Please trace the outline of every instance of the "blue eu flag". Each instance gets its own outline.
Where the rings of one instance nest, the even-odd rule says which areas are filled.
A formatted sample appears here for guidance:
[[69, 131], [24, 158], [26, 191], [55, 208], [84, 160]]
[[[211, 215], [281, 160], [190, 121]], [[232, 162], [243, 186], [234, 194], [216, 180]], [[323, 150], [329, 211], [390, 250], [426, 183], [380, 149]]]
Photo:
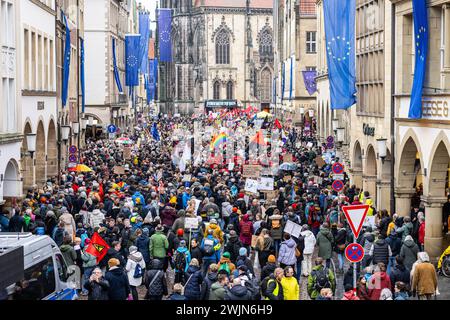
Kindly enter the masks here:
[[66, 15], [61, 11], [61, 14], [63, 18], [65, 26], [66, 31], [65, 42], [64, 55], [63, 68], [62, 91], [62, 96], [61, 94], [62, 102], [62, 107], [66, 106], [68, 96], [69, 76], [70, 71], [71, 49], [71, 40], [70, 31]]
[[154, 122], [151, 129], [151, 133], [153, 137], [156, 141], [160, 141], [160, 137], [157, 127], [156, 122]]
[[140, 39], [140, 48], [139, 52], [140, 70], [143, 75], [147, 72], [148, 56], [149, 45], [150, 29], [149, 23], [150, 21], [149, 14], [143, 13], [139, 13], [139, 31], [141, 36]]
[[159, 56], [160, 54], [159, 60], [162, 62], [172, 62], [172, 53], [171, 38], [172, 26], [171, 24], [172, 20], [172, 16], [171, 9], [159, 9], [158, 25], [159, 35]]
[[114, 76], [117, 87], [120, 93], [123, 93], [123, 90], [121, 82], [117, 65], [116, 51], [116, 47], [115, 38], [112, 38], [112, 48], [113, 60]]
[[135, 35], [125, 35], [125, 45], [126, 67], [126, 85], [131, 87], [139, 85], [139, 81], [138, 72], [140, 65], [140, 61], [138, 61], [140, 44], [140, 35], [139, 34]]
[[426, 2], [425, 0], [413, 0], [413, 11], [414, 27], [415, 35], [414, 33], [415, 45], [415, 64], [414, 77], [411, 95], [410, 107], [409, 111], [408, 118], [417, 119], [422, 118], [422, 93], [426, 69], [426, 63], [428, 48], [428, 22]]
[[347, 109], [356, 103], [355, 48], [355, 0], [324, 0], [323, 5], [327, 55], [328, 73], [330, 87], [331, 109]]

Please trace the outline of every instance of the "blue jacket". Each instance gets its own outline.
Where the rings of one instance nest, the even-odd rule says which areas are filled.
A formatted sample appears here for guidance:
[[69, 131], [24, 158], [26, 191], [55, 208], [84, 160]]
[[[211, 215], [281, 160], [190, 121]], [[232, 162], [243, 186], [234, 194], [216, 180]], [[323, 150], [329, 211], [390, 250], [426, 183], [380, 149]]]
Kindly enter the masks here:
[[150, 242], [149, 237], [143, 234], [137, 238], [136, 241], [136, 247], [137, 247], [139, 252], [141, 253], [146, 264], [150, 263], [149, 240]]
[[190, 200], [190, 195], [186, 192], [184, 192], [182, 196], [182, 200], [183, 208], [186, 209], [188, 205], [188, 201]]
[[205, 239], [210, 239], [214, 241], [214, 245], [215, 251], [213, 255], [209, 256], [208, 256], [204, 254], [203, 256], [203, 260], [209, 261], [213, 261], [214, 263], [218, 263], [220, 260], [220, 248], [216, 249], [218, 247], [219, 243], [219, 241], [211, 235], [208, 235], [207, 237], [202, 240], [200, 248], [202, 248], [201, 249], [203, 253], [205, 248], [204, 245]]
[[110, 300], [126, 300], [130, 293], [130, 289], [127, 275], [123, 271], [120, 267], [109, 271], [106, 273], [105, 278], [109, 283], [108, 295]]
[[5, 215], [1, 214], [0, 215], [0, 232], [7, 232], [8, 230], [9, 224], [9, 220]]
[[203, 281], [202, 273], [199, 267], [193, 266], [189, 266], [189, 267], [185, 275], [185, 279], [186, 279], [184, 295], [189, 300], [199, 300], [201, 295], [201, 285]]
[[[133, 196], [132, 197], [132, 198], [134, 205], [138, 205], [137, 204], [141, 205], [145, 205], [145, 200], [143, 196], [140, 192], [136, 191], [138, 192], [135, 192]], [[137, 200], [138, 198], [139, 200], [139, 201]]]
[[[186, 256], [186, 265], [184, 271], [185, 272], [187, 272], [189, 267], [189, 264], [191, 260], [191, 256], [189, 251], [188, 248], [184, 247], [178, 247], [174, 256], [175, 258], [177, 254], [185, 254]], [[180, 272], [177, 270], [175, 270], [175, 272]]]

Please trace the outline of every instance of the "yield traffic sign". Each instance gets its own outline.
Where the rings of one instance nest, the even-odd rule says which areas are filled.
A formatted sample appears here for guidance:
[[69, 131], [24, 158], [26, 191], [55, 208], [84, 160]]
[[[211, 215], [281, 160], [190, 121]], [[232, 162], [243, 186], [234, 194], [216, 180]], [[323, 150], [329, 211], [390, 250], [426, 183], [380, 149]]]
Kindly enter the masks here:
[[362, 246], [360, 244], [356, 243], [352, 243], [348, 245], [345, 250], [345, 255], [348, 260], [353, 263], [356, 263], [361, 262], [364, 256], [364, 250]]
[[358, 238], [360, 232], [362, 227], [369, 208], [369, 205], [352, 205], [348, 206], [343, 206], [342, 209], [343, 210], [347, 220], [349, 223], [351, 229], [355, 237], [355, 239]]

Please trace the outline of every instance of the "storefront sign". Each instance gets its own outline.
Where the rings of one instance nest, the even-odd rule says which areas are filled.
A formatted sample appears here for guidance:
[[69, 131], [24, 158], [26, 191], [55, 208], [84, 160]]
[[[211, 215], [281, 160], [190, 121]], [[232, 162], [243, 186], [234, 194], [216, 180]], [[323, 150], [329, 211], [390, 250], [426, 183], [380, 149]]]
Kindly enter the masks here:
[[45, 106], [45, 102], [43, 101], [38, 101], [37, 104], [37, 110], [44, 110]]
[[423, 118], [437, 120], [450, 120], [449, 116], [449, 112], [450, 98], [446, 97], [440, 97], [436, 98], [432, 97], [423, 97], [422, 102]]
[[209, 101], [205, 101], [205, 107], [209, 108], [224, 107], [237, 107], [237, 100], [207, 100]]

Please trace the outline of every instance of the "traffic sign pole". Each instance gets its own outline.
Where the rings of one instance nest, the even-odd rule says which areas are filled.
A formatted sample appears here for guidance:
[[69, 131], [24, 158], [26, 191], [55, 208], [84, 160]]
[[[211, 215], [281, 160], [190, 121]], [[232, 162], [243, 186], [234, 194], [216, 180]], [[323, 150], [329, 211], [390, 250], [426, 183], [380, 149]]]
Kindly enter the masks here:
[[[357, 294], [357, 263], [354, 263], [353, 270], [353, 283], [355, 297]], [[356, 243], [356, 238], [354, 234], [353, 237], [353, 242]]]

